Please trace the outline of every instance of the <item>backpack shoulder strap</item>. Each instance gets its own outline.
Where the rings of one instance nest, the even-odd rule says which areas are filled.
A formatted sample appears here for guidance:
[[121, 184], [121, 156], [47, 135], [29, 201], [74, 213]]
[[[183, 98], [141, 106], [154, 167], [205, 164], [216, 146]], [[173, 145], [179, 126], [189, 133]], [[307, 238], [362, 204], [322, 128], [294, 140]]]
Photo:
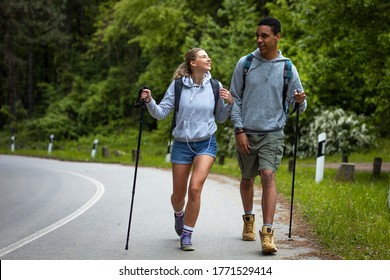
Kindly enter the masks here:
[[283, 89], [283, 108], [285, 113], [288, 114], [288, 106], [286, 106], [286, 102], [287, 94], [288, 84], [292, 76], [292, 63], [289, 59], [285, 61], [285, 62], [283, 74], [283, 82], [284, 80]]
[[176, 113], [179, 109], [180, 98], [183, 85], [183, 83], [182, 78], [177, 78], [179, 79], [175, 79], [175, 85], [174, 89], [175, 99], [175, 111]]
[[254, 57], [252, 53], [251, 53], [247, 55], [244, 63], [243, 77], [243, 81], [242, 92], [243, 92], [245, 88], [246, 76], [249, 69], [251, 65], [253, 58]]
[[219, 84], [218, 80], [217, 80], [213, 78], [210, 79], [210, 80], [212, 87], [214, 95], [215, 104], [214, 109], [214, 116], [216, 112], [217, 103], [218, 105], [219, 95]]
[[171, 144], [172, 132], [176, 125], [176, 117], [179, 107], [181, 93], [183, 85], [183, 83], [182, 78], [179, 78], [175, 79], [174, 89], [175, 101], [174, 109], [171, 126], [170, 131], [170, 142]]

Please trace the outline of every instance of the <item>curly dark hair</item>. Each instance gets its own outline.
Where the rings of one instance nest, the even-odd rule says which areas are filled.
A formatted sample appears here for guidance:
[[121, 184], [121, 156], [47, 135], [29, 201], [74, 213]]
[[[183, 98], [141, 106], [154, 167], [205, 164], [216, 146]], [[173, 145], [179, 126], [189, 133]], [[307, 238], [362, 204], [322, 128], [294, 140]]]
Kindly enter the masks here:
[[279, 33], [281, 33], [281, 23], [276, 18], [269, 17], [262, 19], [258, 24], [258, 26], [265, 25], [270, 26], [272, 30], [272, 31], [275, 35]]

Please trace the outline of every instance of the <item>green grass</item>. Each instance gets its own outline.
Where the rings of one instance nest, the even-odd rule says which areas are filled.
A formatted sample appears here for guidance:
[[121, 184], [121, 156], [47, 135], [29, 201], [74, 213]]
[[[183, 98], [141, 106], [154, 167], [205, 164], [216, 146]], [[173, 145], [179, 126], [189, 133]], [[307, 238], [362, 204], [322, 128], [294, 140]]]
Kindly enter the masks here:
[[[389, 175], [385, 174], [378, 178], [372, 177], [371, 172], [355, 172], [355, 181], [350, 183], [335, 181], [336, 169], [326, 169], [324, 179], [318, 184], [314, 181], [315, 175], [315, 168], [305, 166], [301, 168], [297, 164], [294, 192], [294, 203], [314, 230], [315, 235], [323, 247], [332, 254], [340, 256], [346, 259], [372, 260], [383, 259], [390, 260], [390, 214], [387, 204], [389, 185]], [[291, 185], [292, 179], [285, 166], [277, 173], [278, 190], [287, 197], [291, 195]]]
[[[387, 203], [389, 188], [389, 173], [382, 172], [379, 178], [372, 177], [371, 172], [355, 171], [355, 181], [348, 183], [335, 181], [336, 169], [325, 169], [323, 182], [315, 183], [315, 158], [297, 159], [294, 201], [294, 209], [300, 212], [314, 231], [315, 237], [325, 250], [331, 254], [347, 259], [358, 260], [366, 260], [390, 259], [390, 213]], [[17, 145], [15, 154], [53, 158], [73, 161], [119, 163], [133, 165], [135, 160], [133, 152], [137, 148], [138, 132], [133, 130], [125, 134], [109, 138], [101, 136], [87, 137], [75, 142], [68, 142], [54, 141], [52, 154], [48, 155], [47, 143], [23, 144], [24, 148]], [[170, 168], [170, 164], [165, 162], [166, 141], [159, 140], [157, 135], [145, 131], [142, 136], [140, 166], [153, 166], [161, 168]], [[380, 139], [378, 147], [366, 153], [354, 153], [348, 156], [349, 162], [373, 162], [375, 157], [381, 157], [384, 162], [390, 162], [390, 139]], [[288, 160], [286, 156], [277, 174], [277, 181], [278, 191], [289, 200], [291, 193], [292, 174], [288, 172]], [[240, 174], [235, 158], [226, 158], [223, 165], [218, 165], [218, 159], [211, 172], [235, 178], [239, 178]], [[0, 132], [0, 153], [10, 154], [9, 141]], [[325, 155], [325, 163], [336, 162], [341, 162], [341, 155]], [[100, 139], [95, 159], [91, 158], [92, 143], [95, 138]], [[102, 157], [102, 146], [109, 146], [110, 158]], [[120, 151], [120, 155], [116, 157], [116, 151]]]

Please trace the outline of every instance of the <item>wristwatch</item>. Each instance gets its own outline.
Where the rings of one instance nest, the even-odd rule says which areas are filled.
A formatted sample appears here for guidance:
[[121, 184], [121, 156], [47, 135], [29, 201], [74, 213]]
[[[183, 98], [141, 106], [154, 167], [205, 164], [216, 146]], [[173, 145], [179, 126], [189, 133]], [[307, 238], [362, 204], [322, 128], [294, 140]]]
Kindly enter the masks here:
[[244, 132], [244, 129], [241, 127], [235, 127], [234, 130], [235, 135], [239, 134]]

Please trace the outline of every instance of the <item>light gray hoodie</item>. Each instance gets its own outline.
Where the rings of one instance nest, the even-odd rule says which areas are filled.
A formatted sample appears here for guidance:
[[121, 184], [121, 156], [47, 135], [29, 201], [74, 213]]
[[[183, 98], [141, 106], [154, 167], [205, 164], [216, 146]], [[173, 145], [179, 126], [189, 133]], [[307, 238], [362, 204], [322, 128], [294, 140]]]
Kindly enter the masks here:
[[[211, 74], [208, 72], [200, 85], [196, 85], [190, 77], [182, 77], [183, 82], [183, 86], [180, 99], [179, 109], [176, 118], [176, 126], [171, 134], [176, 140], [184, 142], [188, 141], [193, 142], [205, 140], [209, 138], [216, 132], [217, 128], [215, 121], [221, 123], [228, 119], [232, 106], [226, 103], [220, 96], [217, 104], [215, 116], [214, 111], [215, 101], [211, 83]], [[149, 112], [153, 117], [159, 120], [166, 118], [174, 107], [175, 102], [174, 85], [174, 81], [172, 81], [165, 94], [162, 100], [158, 105], [153, 98], [146, 106]], [[219, 83], [221, 88], [223, 84]]]
[[[235, 68], [232, 79], [230, 91], [235, 101], [231, 114], [231, 120], [233, 123], [234, 127], [243, 127], [247, 134], [260, 134], [275, 131], [282, 131], [287, 121], [288, 116], [283, 109], [283, 73], [286, 59], [279, 50], [279, 55], [276, 59], [268, 60], [262, 57], [258, 49], [251, 53], [255, 56], [247, 73], [244, 92], [242, 92], [243, 82], [244, 63], [246, 56], [240, 58]], [[286, 109], [289, 103], [293, 109], [295, 105], [294, 90], [297, 89], [303, 90], [296, 67], [292, 64], [292, 76], [289, 82], [286, 101]], [[302, 112], [307, 108], [307, 102], [300, 103], [299, 111]]]

